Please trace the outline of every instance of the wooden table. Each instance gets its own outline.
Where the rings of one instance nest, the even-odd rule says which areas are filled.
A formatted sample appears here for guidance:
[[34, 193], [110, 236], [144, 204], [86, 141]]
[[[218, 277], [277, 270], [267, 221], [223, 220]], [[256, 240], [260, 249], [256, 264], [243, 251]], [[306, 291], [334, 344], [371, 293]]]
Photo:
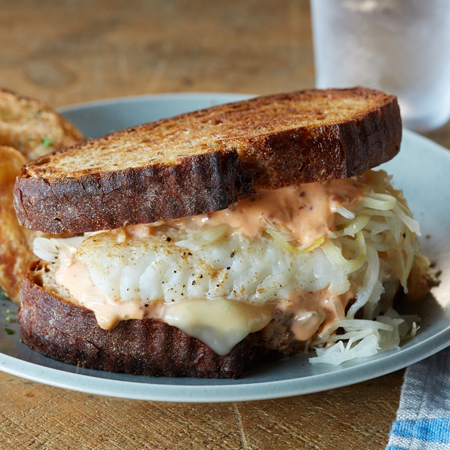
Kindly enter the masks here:
[[[204, 0], [128, 0], [24, 0], [18, 1], [0, 0], [0, 85], [45, 100], [56, 107], [105, 98], [166, 92], [211, 91], [262, 94], [314, 87], [314, 72], [308, 0], [257, 0], [216, 2]], [[62, 390], [0, 373], [0, 448], [23, 449], [134, 449], [139, 450], [176, 449], [381, 449], [386, 445], [388, 433], [398, 405], [403, 370], [389, 375], [356, 385], [320, 393], [277, 400], [223, 404], [190, 404], [162, 403], [116, 399]], [[450, 123], [427, 136], [450, 148]]]

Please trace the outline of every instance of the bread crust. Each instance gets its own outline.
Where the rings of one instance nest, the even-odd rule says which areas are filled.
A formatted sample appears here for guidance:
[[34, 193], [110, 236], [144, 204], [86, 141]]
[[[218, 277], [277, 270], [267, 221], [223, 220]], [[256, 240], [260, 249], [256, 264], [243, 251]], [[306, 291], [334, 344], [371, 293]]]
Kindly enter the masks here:
[[31, 267], [23, 283], [21, 293], [21, 306], [18, 317], [23, 342], [29, 347], [50, 358], [81, 367], [138, 375], [210, 378], [239, 378], [244, 370], [254, 365], [261, 359], [273, 359], [283, 356], [278, 351], [266, 348], [263, 340], [258, 333], [252, 333], [234, 347], [229, 355], [219, 356], [205, 344], [181, 330], [156, 319], [128, 320], [122, 321], [112, 330], [108, 331], [99, 327], [93, 312], [68, 301], [56, 293], [42, 286], [42, 273], [45, 269], [46, 263], [36, 262]]
[[17, 178], [14, 190], [14, 204], [20, 223], [29, 229], [58, 234], [66, 230], [74, 233], [113, 229], [118, 227], [143, 223], [150, 223], [165, 219], [172, 219], [225, 209], [232, 203], [253, 193], [250, 174], [242, 170], [241, 165], [236, 152], [225, 153], [215, 152], [195, 157], [185, 158], [181, 164], [174, 166], [161, 165], [97, 174], [86, 174], [75, 180], [69, 178], [59, 179], [53, 182], [43, 179], [21, 177]]
[[[273, 189], [295, 184], [354, 176], [389, 160], [399, 152], [401, 137], [401, 119], [396, 97], [372, 90], [360, 87], [351, 89], [311, 90], [256, 98], [247, 101], [218, 106], [125, 130], [54, 153], [24, 166], [15, 186], [15, 206], [20, 223], [31, 229], [50, 233], [94, 231], [193, 215], [224, 209], [234, 202], [251, 194], [253, 189]], [[117, 164], [108, 163], [121, 152], [126, 160], [122, 167], [112, 170]], [[141, 160], [146, 151], [149, 157], [147, 162]], [[171, 148], [164, 153], [164, 144]]]

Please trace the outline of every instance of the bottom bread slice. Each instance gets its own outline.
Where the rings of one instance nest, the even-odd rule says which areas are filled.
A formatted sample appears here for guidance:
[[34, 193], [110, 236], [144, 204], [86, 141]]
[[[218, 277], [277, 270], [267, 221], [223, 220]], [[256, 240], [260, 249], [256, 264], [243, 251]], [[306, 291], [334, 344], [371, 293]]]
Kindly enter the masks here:
[[[262, 337], [260, 332], [251, 334], [234, 347], [227, 356], [219, 356], [205, 344], [181, 330], [156, 319], [128, 320], [122, 321], [112, 330], [108, 331], [99, 327], [93, 312], [73, 302], [69, 293], [55, 282], [55, 265], [43, 262], [37, 262], [32, 265], [24, 281], [21, 293], [21, 306], [18, 317], [23, 342], [29, 347], [50, 358], [82, 367], [137, 375], [212, 378], [238, 378], [244, 371], [260, 362], [279, 358], [287, 354], [273, 347], [273, 340]], [[290, 353], [298, 352], [303, 344], [297, 341]]]

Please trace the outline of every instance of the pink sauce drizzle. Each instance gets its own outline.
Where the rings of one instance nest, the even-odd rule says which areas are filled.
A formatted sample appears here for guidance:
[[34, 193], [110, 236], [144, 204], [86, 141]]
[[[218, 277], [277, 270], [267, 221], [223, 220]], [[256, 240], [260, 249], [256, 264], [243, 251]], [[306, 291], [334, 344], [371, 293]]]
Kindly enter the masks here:
[[256, 194], [235, 204], [224, 210], [172, 221], [165, 223], [180, 228], [184, 226], [188, 229], [199, 229], [205, 225], [212, 225], [227, 224], [234, 229], [236, 233], [255, 239], [260, 238], [269, 223], [276, 224], [291, 232], [301, 246], [309, 246], [318, 238], [326, 235], [333, 227], [333, 212], [340, 206], [351, 209], [357, 204], [364, 195], [364, 185], [353, 178], [325, 181], [324, 182], [306, 183], [299, 186], [291, 186], [275, 190], [262, 190]]

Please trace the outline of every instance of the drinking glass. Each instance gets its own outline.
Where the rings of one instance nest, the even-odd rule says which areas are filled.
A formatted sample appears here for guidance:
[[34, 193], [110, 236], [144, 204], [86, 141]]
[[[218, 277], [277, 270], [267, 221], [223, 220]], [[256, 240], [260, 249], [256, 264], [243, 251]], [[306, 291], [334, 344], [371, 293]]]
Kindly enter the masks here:
[[316, 79], [317, 88], [364, 86], [379, 89], [398, 96], [400, 106], [405, 127], [421, 132], [425, 132], [443, 125], [450, 117], [450, 0], [310, 0], [312, 17]]

